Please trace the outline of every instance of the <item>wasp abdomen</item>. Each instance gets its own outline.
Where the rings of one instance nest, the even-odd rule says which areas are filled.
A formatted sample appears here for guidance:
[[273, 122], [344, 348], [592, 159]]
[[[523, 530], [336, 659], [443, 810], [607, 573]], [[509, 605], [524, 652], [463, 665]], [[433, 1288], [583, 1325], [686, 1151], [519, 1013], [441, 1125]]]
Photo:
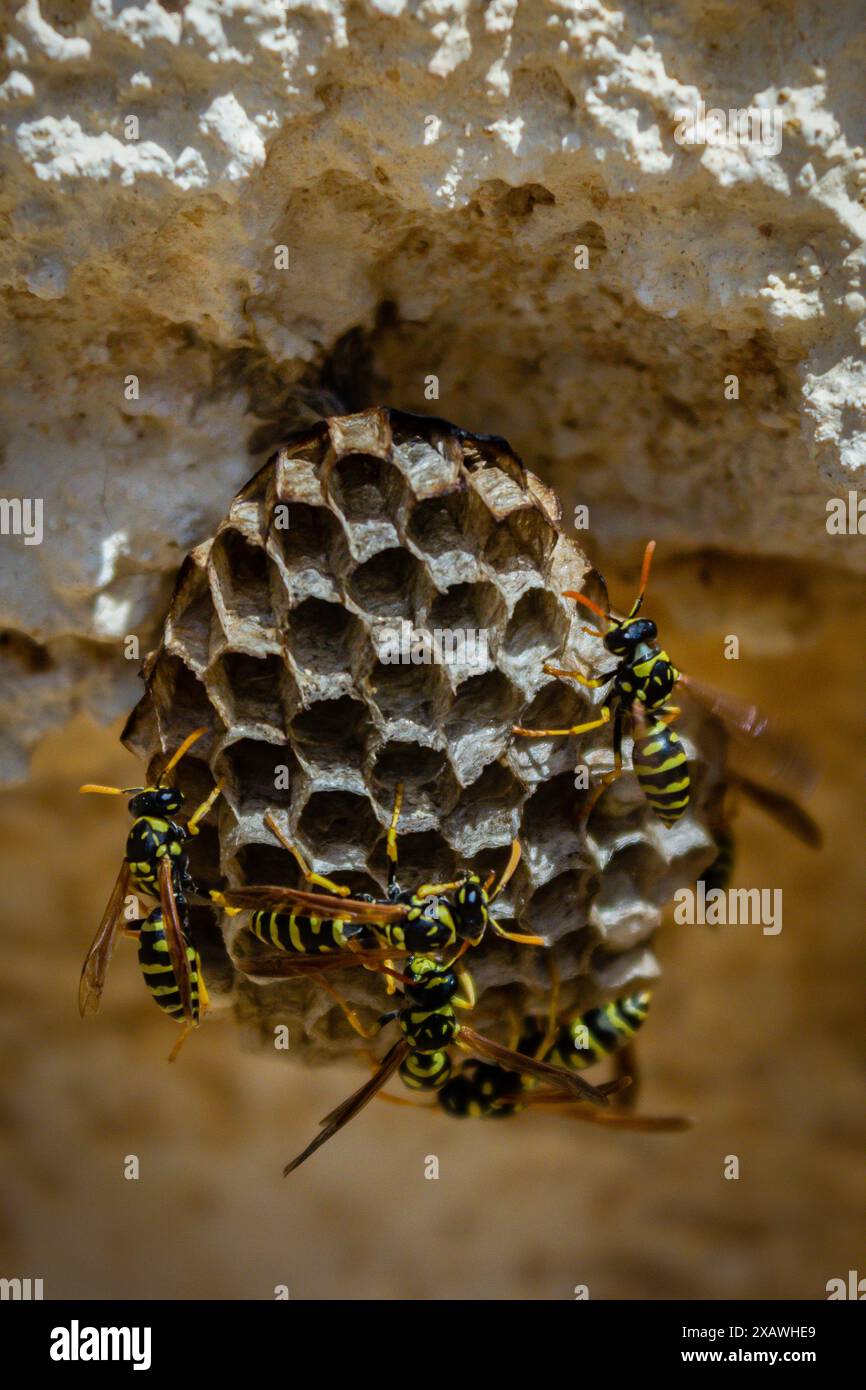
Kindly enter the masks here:
[[688, 805], [690, 784], [687, 756], [677, 733], [659, 720], [651, 725], [646, 734], [635, 740], [632, 755], [632, 763], [640, 785], [652, 808], [666, 826], [674, 825], [683, 815]]
[[[184, 1023], [184, 1010], [164, 931], [162, 908], [155, 908], [138, 926], [139, 941], [138, 950], [138, 960], [147, 986], [157, 1005], [179, 1023]], [[198, 1023], [200, 1008], [199, 973], [199, 957], [194, 947], [186, 941], [187, 957], [190, 963], [190, 994], [194, 1021]]]

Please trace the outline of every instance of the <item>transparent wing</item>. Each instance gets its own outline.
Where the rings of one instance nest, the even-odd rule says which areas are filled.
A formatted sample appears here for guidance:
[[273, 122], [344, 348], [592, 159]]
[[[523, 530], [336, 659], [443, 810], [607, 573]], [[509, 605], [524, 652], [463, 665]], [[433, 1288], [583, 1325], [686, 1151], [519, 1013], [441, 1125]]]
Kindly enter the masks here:
[[82, 968], [79, 985], [79, 1009], [81, 1017], [98, 1012], [108, 968], [122, 918], [122, 911], [128, 888], [130, 875], [128, 862], [124, 859], [97, 932], [87, 954]]
[[321, 1131], [301, 1153], [284, 1168], [284, 1177], [295, 1170], [359, 1113], [382, 1088], [398, 1068], [409, 1052], [406, 1042], [401, 1038], [388, 1052], [374, 1075], [360, 1088], [323, 1119]]
[[693, 699], [707, 712], [719, 721], [741, 751], [748, 750], [750, 772], [755, 770], [757, 759], [762, 775], [770, 785], [792, 796], [809, 794], [817, 778], [815, 765], [797, 736], [769, 718], [759, 707], [681, 674], [677, 687]]
[[738, 772], [732, 772], [729, 776], [730, 783], [749, 797], [756, 805], [809, 847], [819, 850], [823, 843], [823, 834], [820, 827], [811, 815], [792, 797], [785, 793], [764, 785]]
[[159, 886], [163, 920], [163, 929], [173, 970], [177, 984], [186, 1022], [195, 1023], [191, 992], [191, 967], [187, 952], [187, 939], [179, 914], [174, 891], [172, 869], [168, 853], [159, 862]]
[[505, 1069], [525, 1075], [567, 1091], [570, 1097], [590, 1100], [602, 1105], [607, 1103], [605, 1088], [592, 1086], [578, 1074], [514, 1051], [494, 1042], [462, 1024], [459, 1031], [459, 1039], [473, 1052], [500, 1065]]

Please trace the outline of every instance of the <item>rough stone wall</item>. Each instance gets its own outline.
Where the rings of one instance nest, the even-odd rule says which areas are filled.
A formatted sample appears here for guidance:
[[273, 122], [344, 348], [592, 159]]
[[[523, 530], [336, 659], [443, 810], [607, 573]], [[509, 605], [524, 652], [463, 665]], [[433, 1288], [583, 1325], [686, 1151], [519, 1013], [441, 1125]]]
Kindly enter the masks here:
[[[4, 498], [43, 498], [45, 542], [37, 547], [5, 534], [0, 549], [0, 670], [5, 678], [0, 772], [15, 779], [43, 731], [83, 705], [107, 718], [133, 701], [137, 662], [114, 659], [131, 633], [146, 651], [180, 556], [215, 527], [230, 497], [277, 437], [338, 397], [351, 409], [385, 400], [505, 435], [568, 505], [586, 501], [602, 557], [616, 557], [651, 532], [680, 553], [711, 547], [863, 569], [863, 545], [826, 533], [825, 500], [861, 483], [866, 454], [864, 370], [862, 75], [866, 50], [863, 4], [673, 0], [666, 4], [441, 0], [111, 4], [105, 0], [32, 0], [9, 6], [0, 94], [5, 182], [2, 203]], [[677, 138], [683, 108], [765, 109], [768, 139], [694, 144]], [[438, 399], [424, 399], [428, 377], [438, 377]], [[740, 395], [726, 400], [725, 379], [734, 375]]]

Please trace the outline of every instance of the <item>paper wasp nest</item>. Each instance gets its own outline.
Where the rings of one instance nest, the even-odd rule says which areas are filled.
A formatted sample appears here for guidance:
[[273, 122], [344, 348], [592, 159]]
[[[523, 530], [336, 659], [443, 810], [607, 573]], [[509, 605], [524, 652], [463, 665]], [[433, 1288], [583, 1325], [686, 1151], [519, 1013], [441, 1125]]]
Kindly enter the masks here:
[[[658, 969], [648, 944], [672, 890], [692, 881], [714, 852], [706, 828], [719, 792], [719, 751], [710, 727], [684, 726], [693, 786], [693, 809], [674, 831], [653, 818], [631, 774], [604, 796], [584, 837], [574, 769], [585, 760], [596, 775], [612, 766], [609, 726], [582, 738], [514, 739], [511, 725], [568, 726], [593, 717], [589, 692], [544, 674], [545, 659], [592, 670], [606, 654], [562, 589], [582, 589], [603, 600], [604, 586], [575, 541], [562, 532], [556, 501], [500, 438], [474, 436], [440, 420], [380, 409], [329, 419], [290, 439], [238, 494], [213, 539], [195, 548], [182, 565], [159, 648], [145, 664], [146, 692], [128, 721], [123, 740], [156, 770], [188, 731], [202, 723], [209, 730], [178, 769], [191, 808], [220, 776], [225, 792], [192, 849], [192, 871], [201, 888], [270, 883], [302, 886], [297, 866], [262, 825], [269, 810], [319, 873], [380, 896], [385, 883], [385, 833], [398, 780], [406, 789], [399, 839], [401, 885], [450, 879], [467, 864], [484, 875], [504, 865], [512, 837], [521, 839], [523, 860], [496, 910], [503, 924], [544, 935], [553, 945], [566, 1005], [585, 1006], [653, 979]], [[235, 963], [261, 949], [246, 929], [247, 916], [221, 919], [222, 940], [210, 908], [197, 907], [192, 924], [217, 1006], [233, 1002], [239, 1019], [268, 1046], [276, 1024], [288, 1024], [292, 1048], [313, 1057], [364, 1046], [327, 992], [310, 979], [270, 982], [244, 976]], [[489, 934], [470, 960], [479, 995], [478, 1026], [502, 1033], [510, 1009], [541, 1001], [549, 986], [549, 952], [508, 942]], [[382, 977], [358, 968], [332, 980], [369, 1021], [385, 1008]], [[696, 731], [711, 763], [694, 747]]]

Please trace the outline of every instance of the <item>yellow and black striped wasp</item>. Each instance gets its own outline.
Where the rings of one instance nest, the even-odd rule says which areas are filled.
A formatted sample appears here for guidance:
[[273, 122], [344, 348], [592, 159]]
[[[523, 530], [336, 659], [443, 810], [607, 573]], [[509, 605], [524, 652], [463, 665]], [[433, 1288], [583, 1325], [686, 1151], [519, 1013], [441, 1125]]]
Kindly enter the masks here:
[[[648, 1014], [651, 997], [648, 990], [622, 997], [604, 1005], [557, 1019], [558, 982], [555, 974], [546, 1028], [531, 1015], [518, 1023], [516, 1050], [573, 1074], [613, 1057], [618, 1077], [604, 1089], [610, 1096], [625, 1088], [626, 1101], [633, 1099], [635, 1066], [631, 1043]], [[574, 1103], [576, 1097], [564, 1090], [539, 1090], [532, 1075], [521, 1075], [507, 1067], [473, 1058], [464, 1062], [437, 1094], [437, 1103], [447, 1114], [460, 1118], [506, 1118], [535, 1106], [565, 1107], [564, 1113], [572, 1118], [613, 1128], [650, 1132], [676, 1132], [690, 1127], [685, 1117], [633, 1115]]]
[[349, 888], [310, 870], [298, 848], [287, 839], [271, 815], [264, 816], [265, 826], [295, 859], [306, 882], [326, 890], [323, 894], [276, 886], [251, 886], [212, 894], [213, 901], [233, 914], [249, 909], [251, 935], [281, 953], [252, 957], [240, 966], [254, 976], [286, 978], [317, 975], [340, 1004], [353, 1027], [365, 1037], [368, 1033], [336, 991], [321, 978], [323, 970], [358, 965], [380, 970], [393, 979], [389, 961], [421, 953], [442, 953], [478, 945], [488, 928], [511, 942], [536, 946], [546, 945], [542, 937], [509, 932], [492, 916], [491, 906], [513, 875], [521, 857], [519, 843], [513, 841], [508, 861], [495, 884], [492, 873], [484, 883], [478, 875], [468, 871], [452, 882], [424, 884], [412, 891], [399, 888], [397, 830], [403, 795], [402, 783], [397, 789], [386, 841], [388, 866], [387, 897], [349, 897]]
[[[543, 737], [586, 733], [613, 721], [614, 769], [602, 777], [584, 807], [585, 822], [605, 789], [623, 773], [622, 743], [626, 720], [635, 727], [631, 765], [650, 806], [665, 826], [674, 826], [686, 812], [690, 798], [690, 780], [687, 755], [672, 724], [681, 714], [680, 706], [669, 703], [676, 687], [694, 699], [736, 739], [748, 741], [753, 750], [761, 743], [772, 757], [772, 779], [801, 791], [810, 780], [810, 770], [795, 741], [773, 730], [764, 715], [756, 708], [683, 675], [657, 643], [657, 624], [641, 614], [656, 542], [651, 540], [645, 549], [638, 594], [627, 616], [616, 617], [580, 592], [566, 591], [564, 595], [592, 611], [606, 626], [602, 629], [584, 629], [603, 640], [605, 649], [618, 660], [614, 667], [593, 677], [545, 663], [545, 672], [563, 679], [573, 679], [588, 689], [609, 687], [598, 718], [567, 729], [531, 729], [514, 725], [513, 734], [524, 737]], [[764, 805], [795, 834], [801, 835], [805, 814], [788, 791], [769, 787], [764, 790]]]
[[369, 1080], [321, 1121], [322, 1131], [284, 1168], [284, 1176], [295, 1170], [348, 1123], [380, 1092], [395, 1072], [413, 1090], [438, 1090], [447, 1085], [454, 1067], [448, 1050], [452, 1045], [507, 1072], [547, 1086], [551, 1096], [605, 1107], [609, 1092], [620, 1088], [619, 1082], [592, 1087], [574, 1070], [502, 1046], [458, 1021], [456, 1008], [472, 1008], [475, 991], [466, 988], [466, 977], [461, 981], [452, 964], [443, 964], [425, 956], [413, 955], [404, 967], [402, 982], [403, 1007], [380, 1017], [380, 1027], [396, 1020], [402, 1035], [389, 1050]]
[[[129, 810], [135, 818], [128, 834], [124, 859], [95, 937], [83, 964], [79, 987], [79, 1009], [82, 1016], [98, 1011], [115, 942], [121, 931], [138, 942], [140, 967], [153, 998], [168, 1015], [184, 1025], [184, 1032], [169, 1057], [173, 1060], [189, 1031], [197, 1026], [209, 1002], [198, 955], [189, 939], [186, 895], [196, 890], [189, 873], [185, 842], [198, 833], [200, 823], [222, 791], [218, 784], [183, 826], [168, 818], [181, 810], [184, 798], [179, 789], [165, 785], [165, 779], [205, 730], [200, 727], [188, 736], [167, 763], [155, 786], [123, 789], [92, 784], [83, 785], [80, 792], [130, 796]], [[148, 916], [124, 922], [124, 907], [130, 887], [157, 899], [159, 904]]]

